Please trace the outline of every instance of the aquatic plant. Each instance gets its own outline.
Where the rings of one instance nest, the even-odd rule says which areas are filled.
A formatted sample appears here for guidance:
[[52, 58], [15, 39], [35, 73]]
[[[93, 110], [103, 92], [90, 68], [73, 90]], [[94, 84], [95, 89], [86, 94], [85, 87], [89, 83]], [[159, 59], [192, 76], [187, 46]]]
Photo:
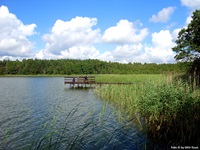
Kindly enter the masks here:
[[200, 144], [199, 134], [200, 131], [198, 123], [200, 120], [200, 91], [198, 87], [183, 80], [179, 78], [174, 79], [174, 76], [171, 75], [158, 78], [155, 81], [145, 82], [129, 85], [107, 85], [99, 87], [95, 89], [96, 94], [103, 100], [107, 101], [115, 105], [116, 108], [126, 114], [130, 114], [127, 116], [130, 118], [134, 117], [135, 123], [138, 124], [138, 127], [146, 130], [148, 137], [156, 143], [159, 143], [159, 146], [164, 147], [171, 145], [196, 145]]
[[[130, 129], [131, 121], [127, 121], [122, 124], [117, 128], [114, 127], [116, 125], [106, 124], [107, 120], [111, 119], [108, 113], [104, 114], [105, 112], [100, 112], [99, 117], [93, 117], [91, 113], [86, 120], [78, 125], [75, 125], [73, 121], [73, 117], [78, 110], [77, 108], [73, 108], [67, 115], [65, 120], [61, 121], [61, 124], [58, 123], [55, 116], [51, 121], [47, 121], [47, 123], [43, 122], [46, 119], [42, 119], [40, 124], [33, 135], [33, 139], [34, 139], [31, 143], [28, 148], [31, 150], [40, 149], [94, 149], [110, 149], [117, 148], [121, 149], [122, 148], [133, 149], [137, 148], [142, 149], [145, 147], [145, 137], [141, 138], [143, 135], [134, 130], [134, 132], [131, 127]], [[104, 104], [104, 111], [108, 107]], [[112, 130], [109, 126], [113, 126]], [[109, 114], [112, 115], [114, 114]]]

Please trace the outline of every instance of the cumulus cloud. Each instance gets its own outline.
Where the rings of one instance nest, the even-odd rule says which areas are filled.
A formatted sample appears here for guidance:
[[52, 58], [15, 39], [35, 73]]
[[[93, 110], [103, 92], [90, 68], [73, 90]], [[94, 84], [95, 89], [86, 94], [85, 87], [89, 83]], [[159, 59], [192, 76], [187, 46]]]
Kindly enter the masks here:
[[116, 46], [115, 50], [113, 52], [113, 56], [116, 61], [122, 62], [126, 63], [125, 62], [129, 63], [127, 62], [133, 62], [135, 57], [139, 56], [141, 51], [143, 47], [141, 43], [137, 43], [139, 44], [132, 44], [126, 45], [128, 44], [120, 46]]
[[[48, 58], [55, 58], [53, 59], [64, 58], [86, 59], [90, 58], [99, 59], [107, 61], [114, 61], [125, 62], [126, 60], [131, 61], [131, 55], [137, 55], [142, 48], [142, 44], [133, 44], [137, 42], [140, 42], [147, 36], [148, 32], [146, 28], [140, 30], [134, 27], [133, 23], [126, 20], [122, 20], [117, 23], [117, 26], [113, 27], [107, 29], [101, 39], [100, 29], [92, 29], [97, 23], [97, 18], [80, 17], [76, 17], [68, 21], [57, 20], [52, 28], [50, 33], [44, 35], [42, 40], [46, 42], [45, 48], [37, 52], [36, 57], [41, 59]], [[102, 53], [96, 49], [95, 44], [98, 43], [104, 44], [107, 43], [113, 42], [118, 44], [115, 49], [110, 51], [106, 51]], [[113, 32], [118, 34], [116, 36], [112, 37]], [[119, 37], [119, 39], [114, 39], [115, 37]]]
[[75, 59], [77, 55], [76, 51], [80, 50], [82, 51], [86, 51], [78, 54], [81, 54], [87, 53], [89, 54], [92, 49], [87, 49], [92, 46], [91, 45], [98, 42], [100, 38], [100, 29], [93, 29], [93, 28], [97, 23], [97, 19], [95, 18], [81, 17], [77, 17], [67, 21], [57, 20], [52, 28], [50, 33], [44, 35], [43, 37], [43, 41], [46, 42], [45, 48], [44, 51], [48, 51], [45, 53], [51, 53], [57, 55], [62, 55], [66, 57], [66, 58], [74, 56]]
[[99, 55], [97, 58], [104, 61], [114, 61], [114, 57], [112, 51], [105, 51], [104, 53]]
[[153, 45], [157, 47], [161, 47], [164, 48], [169, 47], [171, 46], [171, 42], [173, 38], [172, 37], [169, 31], [170, 30], [161, 30], [161, 31], [157, 33], [158, 32], [156, 32], [152, 34], [152, 41]]
[[[151, 38], [151, 42], [150, 44], [140, 43], [134, 44], [130, 44], [118, 45], [114, 50], [105, 52], [106, 53], [102, 54], [100, 58], [103, 60], [109, 61], [114, 61], [123, 63], [134, 62], [139, 62], [146, 63], [144, 62], [151, 63], [171, 63], [176, 62], [174, 58], [175, 54], [172, 50], [172, 47], [176, 46], [174, 41], [175, 41], [177, 37], [180, 30], [181, 29], [175, 29], [172, 33], [168, 30], [160, 30], [162, 31], [152, 33]], [[102, 57], [105, 57], [105, 59], [102, 59]]]
[[200, 0], [181, 0], [182, 5], [183, 5], [190, 8], [190, 9], [195, 10], [196, 9], [200, 9]]
[[189, 13], [191, 14], [187, 17], [186, 22], [186, 27], [190, 22], [191, 24], [192, 18], [192, 13]]
[[102, 55], [111, 60], [109, 61], [115, 61], [123, 63], [134, 62], [139, 62], [146, 63], [144, 62], [151, 63], [170, 63], [175, 62], [174, 57], [175, 55], [171, 48], [175, 46], [175, 45], [174, 41], [177, 35], [178, 29], [176, 30], [174, 30], [171, 34], [169, 30], [161, 30], [160, 32], [156, 32], [151, 35], [152, 39], [152, 43], [149, 45], [140, 43], [136, 44], [127, 44], [119, 46], [115, 46], [117, 47], [112, 51], [107, 52]]
[[93, 46], [73, 46], [75, 47], [71, 47], [67, 50], [63, 51], [61, 51], [62, 56], [65, 58], [68, 57], [66, 58], [81, 59], [96, 59], [98, 57], [99, 53], [99, 51]]
[[172, 35], [174, 43], [176, 40], [177, 40], [179, 32], [181, 31], [181, 28], [176, 28], [178, 29], [173, 30]]
[[[43, 40], [47, 43], [46, 44], [45, 48], [37, 52], [36, 57], [42, 59], [46, 58], [50, 59], [51, 58], [58, 59], [63, 58], [86, 59], [91, 58], [98, 59], [106, 61], [114, 61], [123, 63], [134, 62], [150, 62], [163, 63], [174, 62], [174, 54], [171, 49], [174, 45], [174, 40], [177, 36], [178, 30], [174, 30], [171, 34], [169, 30], [161, 30], [160, 32], [156, 32], [152, 34], [152, 41], [151, 45], [142, 44], [142, 40], [147, 36], [148, 32], [145, 28], [140, 30], [134, 27], [133, 23], [126, 20], [122, 20], [117, 23], [117, 26], [113, 27], [107, 29], [102, 37], [102, 40], [100, 40], [101, 36], [99, 29], [93, 29], [97, 22], [97, 19], [93, 18], [81, 17], [76, 17], [69, 21], [57, 20], [52, 28], [51, 32], [43, 36]], [[112, 50], [108, 50], [102, 53], [95, 47], [96, 42], [103, 44], [115, 43], [116, 47]], [[133, 39], [137, 37], [139, 39]], [[113, 32], [114, 36], [111, 34]]]
[[163, 22], [163, 23], [167, 22], [170, 18], [170, 17], [174, 11], [176, 9], [173, 7], [167, 7], [169, 8], [164, 8], [160, 11], [159, 11], [157, 15], [152, 15], [152, 16], [149, 20], [149, 21], [154, 22]]
[[1, 6], [0, 9], [0, 56], [22, 57], [26, 57], [31, 55], [33, 47], [33, 43], [30, 42], [27, 37], [32, 35], [36, 33], [34, 30], [36, 27], [36, 25], [35, 24], [25, 25], [13, 14], [9, 12], [8, 8], [5, 6]]
[[103, 42], [109, 43], [124, 44], [137, 43], [142, 41], [148, 34], [148, 29], [146, 28], [144, 28], [140, 30], [133, 26], [133, 23], [128, 21], [129, 20], [120, 20], [117, 24], [116, 26], [108, 28], [105, 32], [102, 37]]
[[152, 62], [165, 63], [174, 62], [174, 55], [175, 55], [173, 51], [172, 52], [172, 47], [174, 47], [175, 46], [174, 39], [172, 35], [169, 30], [161, 30], [160, 32], [156, 32], [152, 34], [152, 46], [145, 46], [144, 51], [145, 49], [145, 53], [143, 53], [143, 58], [147, 59], [146, 60], [146, 62]]

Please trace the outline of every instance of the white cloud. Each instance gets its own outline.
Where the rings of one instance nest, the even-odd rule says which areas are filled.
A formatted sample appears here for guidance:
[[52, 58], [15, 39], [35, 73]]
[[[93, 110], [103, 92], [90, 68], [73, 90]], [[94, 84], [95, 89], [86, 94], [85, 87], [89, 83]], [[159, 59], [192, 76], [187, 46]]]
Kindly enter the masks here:
[[[83, 47], [89, 47], [93, 44], [99, 41], [100, 37], [100, 30], [98, 29], [92, 29], [97, 23], [97, 19], [95, 18], [81, 17], [77, 17], [67, 21], [57, 20], [52, 28], [51, 33], [43, 35], [43, 41], [46, 42], [45, 50], [53, 54], [60, 55], [62, 51], [62, 54], [67, 57], [66, 53], [70, 58], [72, 53], [73, 55], [73, 52], [81, 47], [81, 51]], [[72, 46], [74, 48], [71, 50]], [[84, 50], [88, 50], [86, 49], [88, 48], [84, 49]], [[76, 55], [73, 56], [76, 57]]]
[[105, 53], [104, 55], [110, 59], [110, 61], [115, 61], [123, 63], [134, 62], [139, 62], [146, 63], [144, 62], [151, 63], [170, 63], [175, 62], [174, 57], [174, 53], [171, 48], [175, 46], [174, 39], [177, 36], [175, 35], [178, 30], [173, 32], [172, 34], [168, 31], [170, 30], [161, 30], [160, 32], [156, 32], [152, 34], [152, 43], [149, 45], [139, 43], [137, 44], [133, 44], [118, 46], [116, 46], [115, 50]]
[[164, 48], [169, 47], [171, 46], [173, 37], [171, 35], [169, 31], [170, 30], [161, 30], [161, 31], [157, 33], [158, 32], [153, 33], [152, 36], [152, 43], [154, 46]]
[[196, 9], [200, 9], [200, 0], [181, 0], [182, 5], [183, 5], [190, 8], [190, 9], [195, 10]]
[[61, 55], [65, 58], [81, 59], [94, 59], [98, 57], [99, 53], [98, 49], [97, 51], [96, 48], [93, 46], [73, 46], [75, 47], [70, 47], [69, 50], [61, 51]]
[[147, 28], [144, 28], [140, 30], [133, 26], [133, 23], [128, 21], [129, 20], [120, 20], [117, 24], [116, 26], [108, 28], [105, 32], [103, 36], [102, 37], [103, 42], [110, 43], [124, 44], [137, 43], [142, 41], [148, 34], [148, 32]]
[[[62, 58], [87, 59], [89, 58], [100, 59], [106, 61], [129, 62], [133, 61], [134, 56], [139, 55], [141, 48], [142, 50], [142, 43], [136, 44], [131, 44], [117, 45], [115, 49], [110, 51], [106, 51], [101, 54], [95, 47], [95, 42], [99, 41], [100, 37], [100, 29], [93, 30], [92, 28], [96, 23], [96, 19], [77, 17], [69, 21], [65, 22], [61, 20], [57, 20], [52, 28], [51, 33], [43, 35], [43, 40], [46, 41], [46, 47], [40, 51], [36, 53], [36, 58], [42, 59], [46, 58], [50, 59], [51, 58], [55, 59]], [[138, 35], [135, 34], [137, 29], [134, 29], [131, 22], [128, 30], [133, 34], [134, 38], [139, 38], [136, 40], [141, 41], [145, 34], [145, 37], [147, 33], [147, 29], [142, 29]], [[127, 33], [122, 37], [126, 38], [130, 32], [125, 32]], [[130, 39], [126, 39], [125, 42]], [[130, 22], [125, 22], [128, 23]]]
[[190, 22], [191, 24], [192, 18], [192, 14], [191, 14], [187, 17], [186, 22], [186, 27]]
[[114, 57], [111, 51], [105, 51], [104, 53], [99, 55], [97, 58], [104, 61], [113, 61], [114, 59]]
[[9, 12], [8, 8], [5, 6], [1, 6], [0, 9], [0, 56], [4, 56], [25, 57], [29, 56], [32, 54], [33, 44], [28, 40], [27, 36], [31, 36], [31, 35], [35, 34], [35, 31], [34, 30], [36, 26], [35, 24], [25, 25], [13, 14]]
[[49, 49], [43, 49], [37, 52], [36, 54], [36, 58], [41, 59], [63, 59], [67, 58], [72, 59], [97, 59], [97, 56], [98, 58], [100, 54], [98, 50], [93, 46], [73, 46], [68, 49], [69, 50], [64, 50], [59, 53], [61, 54], [54, 54], [49, 51], [47, 50]]
[[61, 59], [62, 58], [61, 55], [56, 55], [51, 53], [45, 49], [43, 49], [39, 50], [39, 51], [35, 53], [35, 57], [39, 59]]
[[189, 14], [186, 20], [186, 24], [185, 27], [187, 27], [189, 23], [190, 23], [192, 19], [193, 11], [197, 10], [195, 9], [200, 9], [200, 0], [180, 0], [182, 5], [188, 7], [190, 10]]
[[173, 41], [174, 39], [172, 35], [169, 31], [170, 30], [161, 30], [160, 32], [156, 32], [152, 34], [152, 46], [145, 46], [144, 50], [145, 50], [143, 57], [146, 58], [146, 62], [152, 62], [165, 63], [174, 62], [174, 53], [171, 48], [175, 46], [175, 43]]
[[[36, 58], [45, 59], [43, 58], [50, 59], [68, 58], [81, 59], [87, 59], [89, 58], [94, 59], [98, 59], [107, 61], [129, 62], [133, 61], [134, 56], [139, 55], [142, 48], [142, 44], [140, 42], [147, 36], [148, 32], [146, 28], [140, 30], [134, 27], [132, 22], [128, 22], [127, 20], [122, 20], [118, 22], [116, 27], [112, 27], [107, 29], [104, 34], [101, 41], [101, 35], [99, 29], [92, 29], [97, 23], [97, 18], [77, 17], [67, 21], [57, 20], [52, 28], [51, 32], [43, 36], [43, 40], [47, 43], [46, 44], [45, 48], [37, 52]], [[96, 49], [95, 45], [98, 41], [100, 44], [104, 44], [107, 42], [115, 42], [121, 45], [116, 45], [116, 48], [114, 50], [106, 51], [102, 53]], [[110, 32], [113, 32], [111, 28], [114, 28], [114, 33], [117, 33], [116, 37], [120, 36], [120, 38], [116, 40], [112, 37], [109, 37]], [[108, 37], [112, 39], [110, 41], [106, 41]], [[138, 41], [140, 43], [133, 44]]]
[[[179, 29], [174, 30], [171, 34], [169, 30], [162, 30], [158, 32], [154, 32], [151, 37], [152, 37], [152, 41], [149, 46], [149, 44], [142, 43], [142, 40], [139, 40], [138, 43], [130, 42], [129, 39], [131, 39], [129, 33], [134, 29], [131, 23], [127, 21], [121, 22], [121, 21], [114, 27], [112, 27], [106, 30], [110, 32], [109, 34], [105, 32], [104, 36], [107, 36], [107, 40], [105, 40], [106, 38], [104, 37], [104, 41], [109, 42], [113, 42], [118, 43], [118, 44], [114, 50], [105, 52], [103, 56], [106, 57], [106, 60], [110, 59], [110, 61], [114, 61], [123, 63], [134, 62], [139, 62], [146, 63], [144, 62], [165, 63], [170, 63], [175, 62], [174, 57], [175, 55], [171, 48], [175, 46], [174, 40], [175, 41], [178, 35]], [[118, 33], [117, 31], [122, 31]]]
[[177, 40], [179, 32], [181, 31], [181, 28], [176, 28], [178, 29], [173, 30], [172, 35], [174, 43], [176, 40]]
[[176, 9], [173, 7], [167, 7], [169, 8], [164, 8], [160, 11], [159, 11], [157, 15], [153, 15], [150, 19], [151, 22], [167, 22], [170, 18], [170, 17], [174, 11]]
[[137, 43], [139, 44], [134, 44], [126, 45], [128, 44], [121, 46], [116, 46], [115, 50], [113, 52], [113, 56], [116, 61], [123, 62], [130, 62], [134, 61], [134, 57], [138, 56], [138, 54], [139, 56], [142, 49], [142, 47], [143, 47], [141, 43]]

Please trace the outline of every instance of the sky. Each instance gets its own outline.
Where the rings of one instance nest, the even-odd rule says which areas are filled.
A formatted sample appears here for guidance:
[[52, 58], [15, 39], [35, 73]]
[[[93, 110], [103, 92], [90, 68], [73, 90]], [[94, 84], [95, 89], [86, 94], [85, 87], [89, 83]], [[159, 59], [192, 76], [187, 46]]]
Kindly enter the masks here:
[[50, 0], [0, 0], [0, 60], [9, 59], [9, 60], [36, 59], [97, 59], [107, 61], [125, 63], [133, 62], [150, 63], [174, 63], [177, 61], [173, 58], [176, 54], [171, 50], [176, 44], [175, 42], [181, 29], [186, 27], [190, 23], [192, 14], [196, 9], [200, 9], [200, 0], [122, 0]]

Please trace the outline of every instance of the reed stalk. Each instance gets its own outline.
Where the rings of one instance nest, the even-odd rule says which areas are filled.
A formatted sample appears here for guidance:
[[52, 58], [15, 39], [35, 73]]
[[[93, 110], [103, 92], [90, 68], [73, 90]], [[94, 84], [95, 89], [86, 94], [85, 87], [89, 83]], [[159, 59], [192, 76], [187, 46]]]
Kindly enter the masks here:
[[[162, 76], [162, 78], [155, 80], [151, 80], [136, 84], [128, 85], [106, 85], [102, 87], [97, 87], [94, 92], [103, 100], [107, 101], [113, 104], [119, 110], [130, 115], [127, 117], [131, 118], [134, 117], [135, 123], [142, 128], [145, 126], [147, 133], [148, 137], [162, 146], [173, 145], [196, 145], [200, 144], [200, 138], [199, 140], [200, 130], [198, 123], [200, 120], [200, 91], [196, 83], [196, 81], [188, 82], [176, 77], [176, 79], [173, 74], [168, 76]], [[145, 121], [141, 122], [141, 117]]]

